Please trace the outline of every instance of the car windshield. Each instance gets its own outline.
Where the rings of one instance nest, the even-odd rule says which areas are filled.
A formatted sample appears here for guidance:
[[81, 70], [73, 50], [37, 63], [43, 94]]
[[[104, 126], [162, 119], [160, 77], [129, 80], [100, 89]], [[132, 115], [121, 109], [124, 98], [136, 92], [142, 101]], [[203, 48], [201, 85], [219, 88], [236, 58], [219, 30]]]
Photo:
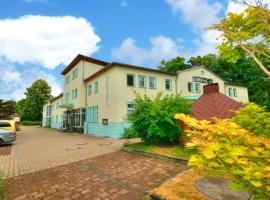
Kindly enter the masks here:
[[8, 122], [0, 122], [0, 128], [3, 127], [11, 127], [11, 124]]

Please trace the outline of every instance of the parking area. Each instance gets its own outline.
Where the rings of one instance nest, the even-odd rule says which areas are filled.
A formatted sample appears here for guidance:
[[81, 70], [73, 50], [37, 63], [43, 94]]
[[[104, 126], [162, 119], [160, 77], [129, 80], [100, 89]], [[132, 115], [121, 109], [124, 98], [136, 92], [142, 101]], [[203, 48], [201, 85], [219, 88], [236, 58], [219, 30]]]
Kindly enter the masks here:
[[108, 138], [102, 138], [72, 133], [61, 133], [54, 129], [36, 127], [24, 126], [21, 131], [17, 131], [17, 141], [12, 145], [6, 145], [0, 148], [0, 169], [3, 173], [5, 178], [21, 175], [65, 164], [113, 152], [120, 150], [125, 140], [112, 139]]

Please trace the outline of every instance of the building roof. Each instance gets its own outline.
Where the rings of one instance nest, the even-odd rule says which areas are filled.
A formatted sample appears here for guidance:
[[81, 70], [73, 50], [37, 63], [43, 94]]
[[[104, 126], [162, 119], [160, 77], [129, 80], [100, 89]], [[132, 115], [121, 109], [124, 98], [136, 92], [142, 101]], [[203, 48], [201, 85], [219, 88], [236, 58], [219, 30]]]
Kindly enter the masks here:
[[[212, 84], [209, 89], [205, 89], [204, 87], [205, 92], [199, 99], [198, 101], [192, 104], [192, 116], [199, 120], [208, 120], [212, 121], [214, 117], [221, 118], [219, 119], [224, 119], [231, 118], [235, 116], [235, 113], [232, 111], [238, 110], [242, 105], [242, 104], [222, 94], [217, 91], [213, 90], [215, 85], [218, 87], [218, 84]], [[205, 85], [207, 86], [209, 87], [209, 85]]]
[[63, 97], [63, 93], [60, 94], [52, 99], [51, 102], [52, 102], [62, 97]]
[[61, 74], [64, 75], [70, 71], [78, 62], [82, 60], [88, 62], [104, 66], [108, 65], [109, 63], [104, 61], [89, 57], [79, 54], [78, 54], [70, 64], [63, 70]]
[[94, 74], [90, 76], [86, 79], [85, 80], [86, 82], [94, 78], [99, 76], [100, 75], [113, 68], [114, 67], [122, 67], [131, 69], [135, 69], [147, 71], [158, 73], [160, 73], [170, 75], [176, 76], [177, 74], [175, 73], [167, 72], [155, 69], [147, 68], [139, 66], [132, 65], [121, 63], [115, 62], [113, 62], [109, 64], [105, 67]]

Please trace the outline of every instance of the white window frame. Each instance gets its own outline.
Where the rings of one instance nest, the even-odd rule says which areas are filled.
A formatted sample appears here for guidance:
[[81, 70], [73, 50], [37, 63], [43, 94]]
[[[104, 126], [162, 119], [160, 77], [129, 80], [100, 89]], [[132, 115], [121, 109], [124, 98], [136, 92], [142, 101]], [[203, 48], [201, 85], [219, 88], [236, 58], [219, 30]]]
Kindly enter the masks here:
[[[144, 75], [138, 75], [138, 87], [141, 88], [146, 88], [146, 76]], [[144, 84], [143, 85], [143, 86], [140, 85], [141, 83], [142, 80]]]
[[[171, 91], [172, 89], [172, 80], [170, 79], [165, 79], [165, 89]], [[171, 88], [167, 89], [167, 80], [169, 83], [169, 87]]]
[[[157, 89], [157, 78], [155, 77], [149, 77], [149, 88], [152, 89]], [[151, 81], [153, 81], [154, 86], [152, 88], [151, 85]]]
[[[135, 111], [134, 104], [133, 102], [128, 102], [126, 103], [126, 107], [127, 111], [126, 109], [127, 115], [133, 114], [132, 113]], [[129, 107], [129, 105], [132, 105], [132, 108]]]
[[228, 90], [229, 92], [229, 96], [232, 97], [233, 97], [233, 88], [229, 88]]
[[233, 96], [235, 97], [239, 96], [237, 94], [237, 89], [235, 88], [233, 88]]

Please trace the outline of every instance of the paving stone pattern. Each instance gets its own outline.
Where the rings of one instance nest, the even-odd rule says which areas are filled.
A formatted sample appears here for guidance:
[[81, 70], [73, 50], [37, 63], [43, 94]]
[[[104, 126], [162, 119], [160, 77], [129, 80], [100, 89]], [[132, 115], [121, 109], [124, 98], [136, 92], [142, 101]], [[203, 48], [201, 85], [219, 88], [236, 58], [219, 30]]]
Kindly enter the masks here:
[[54, 200], [61, 199], [78, 199], [99, 200], [103, 199], [110, 200], [116, 199], [123, 200], [131, 200], [143, 199], [145, 191], [157, 186], [170, 177], [175, 175], [186, 167], [184, 164], [159, 159], [120, 151], [104, 155], [91, 158], [67, 164], [60, 166], [6, 179], [5, 182], [5, 197], [8, 199], [14, 199], [18, 200], [25, 199], [29, 200], [34, 199], [50, 199]]

